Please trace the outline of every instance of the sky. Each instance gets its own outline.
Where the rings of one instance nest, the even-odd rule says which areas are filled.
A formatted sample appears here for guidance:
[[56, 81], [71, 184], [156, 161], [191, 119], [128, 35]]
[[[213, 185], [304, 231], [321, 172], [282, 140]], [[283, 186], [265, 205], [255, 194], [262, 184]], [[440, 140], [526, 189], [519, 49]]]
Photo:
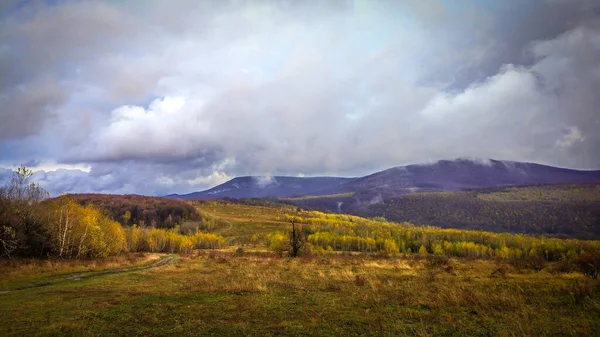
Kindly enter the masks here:
[[0, 4], [0, 181], [21, 163], [35, 171], [34, 178], [53, 195], [75, 192], [124, 193], [159, 195], [200, 191], [241, 175], [360, 176], [391, 167], [461, 157], [486, 158], [532, 162], [578, 169], [600, 169], [600, 0], [335, 0], [303, 1], [281, 0], [170, 0], [127, 1], [3, 0]]

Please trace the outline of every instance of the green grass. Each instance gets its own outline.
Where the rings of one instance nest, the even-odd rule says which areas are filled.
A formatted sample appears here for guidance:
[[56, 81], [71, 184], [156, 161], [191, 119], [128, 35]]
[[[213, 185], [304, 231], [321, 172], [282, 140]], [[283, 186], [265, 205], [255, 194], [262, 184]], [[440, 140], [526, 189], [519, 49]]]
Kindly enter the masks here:
[[[95, 278], [0, 294], [0, 336], [54, 335], [142, 335], [146, 336], [183, 335], [315, 335], [348, 336], [371, 335], [406, 336], [449, 335], [465, 336], [562, 335], [591, 335], [600, 330], [599, 281], [585, 280], [581, 274], [556, 274], [527, 271], [522, 273], [492, 261], [451, 259], [452, 270], [427, 270], [419, 257], [384, 258], [366, 255], [346, 255], [336, 254], [289, 259], [262, 252], [233, 253], [200, 251], [193, 256], [182, 256], [174, 264], [146, 270], [101, 276]], [[576, 302], [576, 283], [583, 284], [586, 295]], [[500, 266], [508, 272], [502, 277], [490, 276]]]

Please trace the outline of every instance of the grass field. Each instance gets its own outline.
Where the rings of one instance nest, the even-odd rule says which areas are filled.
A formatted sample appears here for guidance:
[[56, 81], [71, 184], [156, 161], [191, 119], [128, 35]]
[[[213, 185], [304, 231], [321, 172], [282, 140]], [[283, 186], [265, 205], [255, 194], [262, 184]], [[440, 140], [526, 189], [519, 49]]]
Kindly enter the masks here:
[[208, 231], [218, 234], [229, 240], [230, 244], [246, 244], [252, 242], [251, 237], [255, 235], [261, 240], [268, 234], [277, 231], [285, 230], [290, 223], [285, 219], [284, 215], [295, 211], [296, 207], [287, 205], [281, 205], [269, 207], [239, 204], [234, 204], [212, 201], [207, 201], [196, 204], [197, 208], [209, 224]]
[[[600, 331], [600, 286], [597, 280], [589, 280], [578, 274], [556, 274], [527, 271], [520, 273], [508, 266], [489, 260], [452, 259], [444, 268], [427, 268], [423, 259], [414, 256], [391, 258], [363, 255], [332, 254], [294, 259], [282, 258], [266, 252], [239, 252], [229, 251], [198, 251], [190, 256], [182, 256], [171, 264], [150, 269], [114, 274], [0, 294], [0, 336], [46, 335], [228, 335], [419, 335], [507, 336], [522, 335], [592, 335]], [[23, 266], [7, 267], [12, 284], [22, 284], [32, 276], [18, 271]], [[65, 263], [64, 273], [72, 272], [74, 266]], [[140, 263], [150, 257], [135, 255]], [[62, 272], [53, 266], [52, 273]]]
[[547, 262], [542, 270], [518, 269], [501, 259], [446, 258], [439, 256], [368, 254], [336, 251], [309, 255], [294, 259], [280, 256], [266, 250], [268, 233], [288, 231], [289, 223], [285, 215], [297, 214], [296, 207], [287, 205], [262, 206], [228, 202], [203, 202], [194, 204], [202, 215], [208, 231], [223, 235], [233, 245], [223, 250], [196, 250], [187, 255], [129, 253], [114, 257], [89, 260], [50, 260], [28, 259], [0, 261], [0, 336], [100, 336], [121, 335], [154, 336], [240, 335], [261, 336], [299, 335], [306, 336], [351, 336], [370, 335], [393, 336], [571, 336], [594, 335], [600, 330], [600, 281], [586, 277], [578, 272], [558, 272], [559, 262]]

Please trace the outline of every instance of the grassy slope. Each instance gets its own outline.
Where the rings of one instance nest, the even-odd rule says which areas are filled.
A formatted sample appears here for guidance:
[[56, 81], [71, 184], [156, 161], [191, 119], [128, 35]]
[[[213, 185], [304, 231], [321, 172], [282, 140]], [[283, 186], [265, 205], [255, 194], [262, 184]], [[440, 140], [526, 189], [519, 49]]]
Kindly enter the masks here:
[[[182, 256], [173, 264], [152, 269], [103, 276], [0, 294], [0, 336], [46, 335], [364, 335], [591, 335], [600, 329], [600, 281], [586, 279], [579, 273], [553, 274], [546, 269], [540, 272], [527, 271], [519, 272], [511, 267], [491, 260], [451, 259], [452, 270], [428, 270], [418, 256], [387, 258], [356, 254], [332, 254], [296, 259], [283, 258], [247, 247], [244, 254], [236, 254], [233, 247], [227, 251], [200, 251], [191, 256]], [[248, 236], [286, 229], [289, 224], [280, 217], [296, 208], [283, 205], [268, 207], [227, 203], [203, 202], [195, 206], [214, 223], [213, 231], [221, 233], [236, 243], [246, 243]], [[27, 268], [27, 264], [2, 265], [6, 284], [18, 284], [40, 280], [38, 273], [48, 277], [84, 270], [101, 270], [120, 262], [125, 266], [144, 262], [149, 258], [137, 255], [131, 258], [126, 256], [94, 265], [94, 261], [40, 263]], [[507, 272], [505, 276], [493, 277], [494, 271], [500, 267]]]
[[295, 210], [295, 206], [284, 205], [262, 206], [249, 205], [237, 203], [216, 201], [204, 201], [194, 204], [202, 215], [208, 224], [207, 229], [211, 232], [217, 233], [228, 239], [231, 244], [240, 244], [249, 243], [251, 236], [256, 234], [263, 238], [267, 234], [277, 231], [285, 230], [289, 224], [286, 220], [283, 220], [283, 216]]
[[202, 252], [192, 257], [182, 257], [174, 264], [153, 269], [19, 291], [0, 295], [0, 336], [41, 335], [295, 335], [529, 335], [589, 335], [600, 330], [599, 281], [591, 283], [594, 294], [577, 304], [572, 294], [574, 285], [582, 277], [576, 274], [518, 273], [511, 271], [504, 277], [489, 277], [498, 266], [492, 261], [451, 260], [454, 267], [452, 273], [441, 272], [434, 281], [430, 279], [420, 260], [413, 258], [382, 259], [377, 257], [329, 255], [314, 258], [286, 259], [263, 253], [238, 255], [232, 252]]

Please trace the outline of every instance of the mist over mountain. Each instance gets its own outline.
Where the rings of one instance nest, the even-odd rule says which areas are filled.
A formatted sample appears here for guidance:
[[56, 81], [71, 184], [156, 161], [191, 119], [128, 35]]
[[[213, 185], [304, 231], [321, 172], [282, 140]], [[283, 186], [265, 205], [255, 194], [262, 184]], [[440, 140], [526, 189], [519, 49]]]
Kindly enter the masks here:
[[579, 183], [600, 183], [600, 171], [586, 171], [567, 169], [531, 163], [485, 159], [470, 159], [460, 158], [453, 160], [441, 160], [433, 163], [399, 166], [362, 177], [352, 178], [328, 177], [289, 177], [279, 176], [271, 177], [249, 176], [235, 178], [225, 183], [204, 191], [180, 195], [174, 194], [169, 197], [193, 200], [201, 200], [227, 197], [234, 198], [287, 197], [313, 195], [318, 196], [346, 193], [352, 193], [358, 196], [381, 199], [397, 195], [425, 191], [448, 191], [478, 188], [518, 185]]

